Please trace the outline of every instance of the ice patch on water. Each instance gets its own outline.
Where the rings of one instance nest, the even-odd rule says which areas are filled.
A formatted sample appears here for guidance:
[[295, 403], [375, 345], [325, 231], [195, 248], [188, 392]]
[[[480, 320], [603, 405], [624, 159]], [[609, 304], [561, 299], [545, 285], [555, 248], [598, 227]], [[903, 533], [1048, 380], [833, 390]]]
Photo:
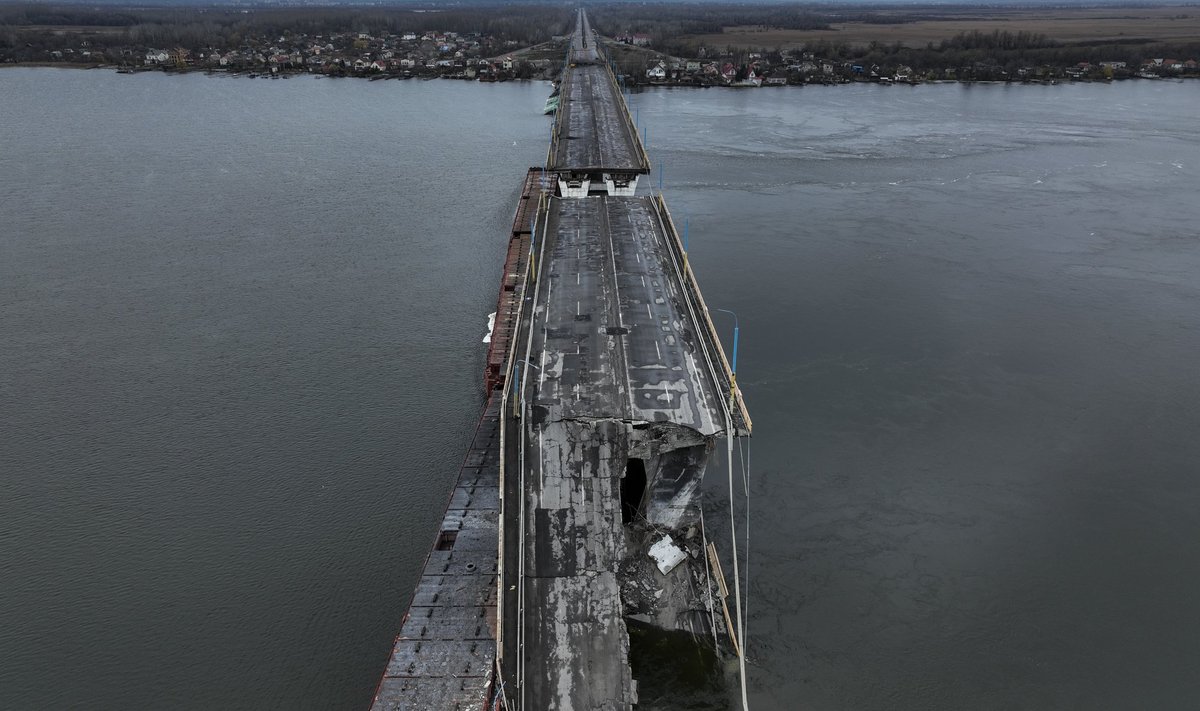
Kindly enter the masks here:
[[488, 321], [487, 332], [482, 341], [484, 344], [490, 343], [495, 323], [497, 312], [491, 312], [488, 317]]

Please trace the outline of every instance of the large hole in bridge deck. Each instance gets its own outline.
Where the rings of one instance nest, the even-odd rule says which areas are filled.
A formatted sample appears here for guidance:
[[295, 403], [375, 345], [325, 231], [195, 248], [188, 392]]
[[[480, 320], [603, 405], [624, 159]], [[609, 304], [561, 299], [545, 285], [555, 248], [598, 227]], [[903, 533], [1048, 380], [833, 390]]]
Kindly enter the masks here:
[[642, 501], [646, 492], [647, 478], [644, 460], [635, 458], [628, 460], [625, 475], [621, 480], [622, 524], [628, 524], [633, 522], [639, 512]]
[[435, 549], [439, 551], [445, 551], [452, 550], [457, 537], [457, 531], [451, 530], [445, 530], [440, 532], [437, 540], [435, 544]]

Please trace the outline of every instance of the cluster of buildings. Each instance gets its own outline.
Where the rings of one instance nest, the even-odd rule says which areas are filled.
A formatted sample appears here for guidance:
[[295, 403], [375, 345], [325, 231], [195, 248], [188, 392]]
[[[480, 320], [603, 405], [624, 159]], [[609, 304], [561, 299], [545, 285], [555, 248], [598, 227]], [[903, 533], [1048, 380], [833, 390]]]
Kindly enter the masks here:
[[1185, 60], [1170, 58], [1150, 58], [1142, 61], [1139, 67], [1130, 67], [1126, 61], [1111, 61], [1095, 63], [1081, 62], [1075, 66], [1066, 69], [1066, 76], [1076, 79], [1094, 78], [1097, 73], [1103, 78], [1126, 78], [1134, 75], [1143, 78], [1161, 78], [1165, 76], [1173, 76], [1194, 75], [1200, 72], [1200, 63], [1193, 59]]
[[[281, 74], [302, 72], [341, 75], [436, 76], [488, 80], [537, 77], [558, 67], [557, 63], [544, 59], [520, 59], [511, 54], [517, 47], [515, 41], [503, 41], [473, 33], [437, 32], [386, 34], [355, 32], [318, 35], [299, 34], [269, 38], [262, 37], [245, 40], [236, 48], [224, 47], [218, 42], [202, 47], [133, 47], [114, 44], [100, 47], [97, 38], [80, 41], [78, 46], [47, 49], [39, 56], [19, 57], [16, 61], [113, 64], [132, 70], [140, 69], [187, 70], [194, 69]], [[14, 61], [11, 57], [0, 57], [0, 61]]]
[[[277, 75], [302, 72], [346, 76], [390, 77], [433, 76], [488, 81], [552, 77], [561, 63], [560, 53], [553, 49], [539, 54], [518, 52], [519, 43], [478, 34], [444, 31], [392, 33], [346, 32], [239, 38], [236, 47], [221, 37], [213, 37], [208, 45], [163, 47], [128, 46], [118, 34], [107, 40], [102, 34], [71, 39], [69, 34], [46, 38], [50, 44], [0, 48], [0, 62], [38, 62], [117, 65], [126, 69], [209, 70]], [[921, 67], [824, 58], [799, 49], [768, 53], [716, 51], [701, 47], [693, 59], [674, 58], [642, 49], [650, 44], [650, 36], [636, 34], [616, 38], [619, 43], [636, 48], [635, 62], [618, 62], [630, 83], [659, 85], [748, 87], [861, 82], [908, 83], [943, 80], [1045, 82], [1200, 76], [1200, 67], [1195, 59], [1155, 58], [1139, 61], [1080, 62], [1066, 66], [1003, 64], [977, 62], [964, 66]]]
[[785, 52], [776, 54], [750, 53], [735, 58], [727, 51], [715, 60], [703, 57], [692, 59], [663, 58], [650, 62], [636, 82], [655, 85], [751, 87], [861, 82], [890, 83], [919, 83], [925, 81], [1012, 81], [1105, 80], [1131, 78], [1160, 78], [1174, 76], [1200, 76], [1198, 61], [1167, 58], [1148, 59], [1133, 67], [1122, 61], [1092, 63], [1084, 62], [1060, 67], [1047, 65], [1031, 66], [977, 62], [964, 66], [917, 69], [904, 64], [882, 65], [863, 62], [823, 59], [810, 52]]
[[639, 80], [651, 84], [746, 87], [795, 85], [811, 83], [844, 83], [857, 80], [892, 81], [914, 81], [919, 79], [910, 67], [901, 65], [885, 73], [876, 65], [868, 67], [854, 63], [820, 59], [809, 53], [799, 53], [793, 57], [786, 53], [772, 60], [760, 53], [750, 53], [743, 59], [722, 58], [717, 60], [697, 59], [663, 59], [651, 64]]

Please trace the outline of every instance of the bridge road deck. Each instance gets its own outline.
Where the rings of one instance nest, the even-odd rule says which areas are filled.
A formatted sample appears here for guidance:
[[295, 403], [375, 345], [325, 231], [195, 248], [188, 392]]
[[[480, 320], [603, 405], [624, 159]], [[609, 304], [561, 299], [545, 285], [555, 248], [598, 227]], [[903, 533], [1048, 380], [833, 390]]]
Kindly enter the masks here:
[[597, 39], [591, 29], [586, 13], [582, 9], [577, 12], [577, 19], [576, 26], [571, 39], [570, 52], [571, 63], [592, 63], [599, 62], [601, 58], [596, 45]]
[[668, 237], [651, 198], [598, 197], [585, 199], [552, 199], [544, 228], [547, 239], [533, 333], [532, 362], [542, 370], [536, 384], [535, 409], [543, 410], [547, 421], [586, 417], [675, 423], [708, 435], [725, 428], [721, 392], [699, 347], [696, 324], [686, 306], [677, 264], [666, 244]]
[[649, 170], [648, 162], [608, 67], [596, 64], [571, 66], [564, 74], [548, 169], [584, 172], [603, 172], [644, 173]]
[[529, 410], [524, 428], [526, 454], [524, 608], [524, 708], [630, 709], [636, 698], [628, 657], [628, 636], [622, 614], [618, 565], [625, 548], [620, 489], [628, 455], [628, 427], [637, 422], [672, 423], [709, 436], [725, 430], [721, 391], [703, 351], [661, 218], [651, 198], [552, 199], [544, 223], [543, 265], [537, 288], [525, 380]]

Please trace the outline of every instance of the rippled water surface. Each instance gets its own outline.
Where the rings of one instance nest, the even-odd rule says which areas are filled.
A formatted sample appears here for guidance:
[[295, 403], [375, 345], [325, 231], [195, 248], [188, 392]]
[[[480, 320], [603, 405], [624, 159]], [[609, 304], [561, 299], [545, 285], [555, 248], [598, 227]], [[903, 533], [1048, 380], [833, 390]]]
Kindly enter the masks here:
[[[664, 180], [676, 220], [689, 220], [691, 255], [711, 306], [733, 308], [741, 319], [741, 377], [756, 423], [752, 460], [750, 586], [752, 701], [756, 709], [836, 709], [1191, 708], [1200, 696], [1200, 620], [1191, 601], [1200, 579], [1200, 303], [1200, 141], [1189, 118], [1200, 104], [1200, 84], [1140, 83], [1045, 87], [996, 86], [838, 87], [765, 92], [657, 91], [634, 97], [638, 120], [648, 125], [651, 159], [665, 163]], [[709, 479], [718, 503], [722, 484]]]
[[[751, 698], [754, 709], [1189, 708], [1200, 695], [1200, 620], [1193, 599], [1200, 577], [1200, 251], [1200, 142], [1194, 129], [1200, 84], [1138, 83], [1046, 87], [952, 86], [650, 91], [631, 98], [678, 222], [688, 221], [690, 256], [711, 307], [736, 310], [741, 322], [740, 378], [753, 412], [750, 571]], [[0, 708], [363, 708], [370, 700], [478, 412], [483, 329], [494, 302], [508, 224], [523, 172], [546, 154], [545, 84], [243, 79], [12, 69], [0, 71], [0, 624]], [[715, 510], [727, 505], [719, 471], [708, 488]]]

